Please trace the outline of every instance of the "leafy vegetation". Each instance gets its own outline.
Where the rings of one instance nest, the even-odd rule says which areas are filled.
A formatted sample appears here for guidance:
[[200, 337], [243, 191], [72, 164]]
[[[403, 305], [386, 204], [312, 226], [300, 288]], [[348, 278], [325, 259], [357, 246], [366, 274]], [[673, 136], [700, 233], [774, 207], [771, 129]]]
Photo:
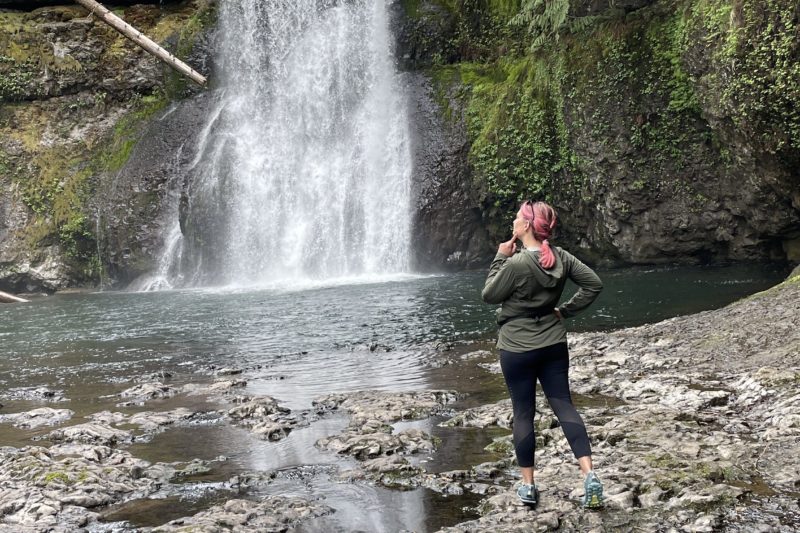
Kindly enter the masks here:
[[[630, 196], [627, 201], [620, 200], [619, 213], [632, 209], [634, 195], [679, 197], [689, 211], [701, 211], [710, 201], [696, 175], [730, 172], [738, 160], [707, 119], [709, 115], [731, 122], [759, 149], [782, 156], [788, 165], [800, 165], [800, 108], [792, 103], [800, 100], [800, 7], [787, 0], [770, 0], [763, 6], [726, 0], [684, 0], [680, 2], [657, 2], [632, 12], [612, 8], [582, 16], [575, 15], [578, 3], [565, 0], [523, 0], [519, 2], [463, 1], [443, 1], [457, 21], [451, 39], [457, 52], [455, 60], [430, 66], [447, 117], [458, 116], [452, 105], [462, 105], [471, 144], [469, 158], [474, 170], [474, 188], [480, 191], [488, 214], [530, 195], [554, 199], [573, 206], [592, 195], [587, 176], [618, 189], [624, 187]], [[587, 151], [602, 152], [605, 163], [592, 161]]]

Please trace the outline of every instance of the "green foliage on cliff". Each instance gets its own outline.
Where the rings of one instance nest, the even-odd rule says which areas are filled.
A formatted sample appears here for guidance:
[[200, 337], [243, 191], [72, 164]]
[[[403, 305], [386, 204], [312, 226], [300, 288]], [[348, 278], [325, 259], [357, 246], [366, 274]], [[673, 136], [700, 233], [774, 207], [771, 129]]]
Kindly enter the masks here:
[[[515, 15], [508, 12], [509, 3], [483, 2], [445, 2], [457, 20], [454, 42], [461, 42], [461, 56], [452, 63], [431, 65], [432, 78], [438, 82], [439, 94], [456, 95], [464, 107], [475, 183], [491, 216], [491, 206], [508, 205], [528, 196], [546, 197], [574, 206], [607, 187], [627, 191], [614, 208], [623, 215], [637, 210], [637, 198], [677, 197], [689, 211], [701, 210], [709, 200], [698, 175], [726, 172], [737, 160], [707, 117], [733, 122], [757, 149], [779, 154], [792, 164], [800, 161], [800, 51], [800, 6], [789, 0], [768, 0], [764, 5], [727, 0], [656, 1], [629, 13], [615, 9], [575, 16], [577, 2], [522, 0]], [[475, 34], [478, 46], [468, 44]]]
[[[10, 187], [9, 195], [20, 199], [30, 211], [26, 226], [14, 236], [36, 261], [36, 250], [52, 245], [58, 246], [76, 281], [97, 280], [100, 270], [92, 203], [100, 180], [110, 180], [125, 165], [142, 134], [146, 123], [171, 100], [185, 94], [185, 84], [169, 71], [167, 78], [128, 83], [126, 77], [143, 61], [152, 61], [137, 46], [102, 23], [85, 18], [86, 12], [80, 6], [55, 6], [29, 12], [0, 12], [0, 184]], [[209, 0], [193, 0], [163, 8], [156, 6], [131, 6], [119, 14], [181, 57], [191, 52], [203, 29], [215, 22], [216, 8]], [[55, 34], [42, 31], [55, 21]]]
[[800, 56], [800, 3], [783, 0], [766, 0], [762, 2], [734, 2], [730, 8], [727, 2], [715, 2], [729, 8], [728, 46], [721, 55], [720, 60], [730, 60], [730, 76], [722, 87], [722, 103], [727, 107], [734, 122], [745, 130], [762, 148], [771, 153], [783, 153], [794, 164], [800, 163], [796, 154], [800, 147]]
[[563, 143], [563, 117], [559, 108], [554, 103], [558, 93], [557, 80], [550, 79], [549, 74], [552, 67], [535, 58], [524, 57], [514, 61], [499, 61], [494, 64], [461, 63], [455, 67], [441, 67], [437, 74], [438, 78], [460, 85], [471, 144], [470, 160], [476, 171], [476, 186], [488, 188], [495, 200], [495, 207], [500, 207], [508, 201], [517, 201], [526, 196], [544, 197], [548, 194], [549, 177], [558, 172], [569, 162], [569, 154], [564, 152], [567, 148]]
[[[102, 113], [107, 106], [101, 97], [91, 101], [82, 100], [58, 107], [45, 103], [16, 104], [4, 110], [18, 126], [9, 136], [9, 140], [28, 150], [29, 157], [12, 156], [0, 149], [0, 169], [20, 191], [22, 199], [33, 215], [26, 232], [29, 248], [34, 248], [57, 243], [67, 257], [86, 280], [98, 275], [99, 262], [96, 256], [95, 231], [87, 207], [93, 188], [93, 179], [115, 172], [124, 165], [141, 132], [141, 124], [164, 106], [168, 100], [162, 94], [134, 98], [129, 109], [116, 124], [112, 134], [89, 145], [53, 143], [48, 146], [44, 139], [56, 135], [68, 137], [74, 128], [81, 125], [72, 123], [81, 108], [85, 114], [90, 107], [96, 113]], [[66, 125], [63, 132], [53, 131], [48, 122], [49, 115], [55, 112]]]

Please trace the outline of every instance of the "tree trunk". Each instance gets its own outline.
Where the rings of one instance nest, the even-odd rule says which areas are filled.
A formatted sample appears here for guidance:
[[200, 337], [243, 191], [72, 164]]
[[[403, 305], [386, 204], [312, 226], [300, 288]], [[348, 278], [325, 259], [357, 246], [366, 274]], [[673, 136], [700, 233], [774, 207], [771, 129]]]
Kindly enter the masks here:
[[28, 300], [19, 297], [0, 291], [0, 303], [11, 303], [24, 302], [28, 302]]
[[99, 3], [94, 0], [75, 0], [80, 4], [149, 53], [155, 56], [180, 73], [188, 77], [200, 85], [205, 87], [207, 80], [203, 76], [178, 59], [135, 28], [125, 22]]

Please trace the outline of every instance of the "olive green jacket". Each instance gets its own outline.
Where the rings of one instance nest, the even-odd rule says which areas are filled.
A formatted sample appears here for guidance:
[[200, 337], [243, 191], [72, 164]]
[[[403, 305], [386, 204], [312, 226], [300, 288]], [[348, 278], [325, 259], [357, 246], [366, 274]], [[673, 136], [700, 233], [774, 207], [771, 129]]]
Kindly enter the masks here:
[[[544, 269], [539, 262], [540, 251], [524, 249], [510, 257], [498, 252], [492, 263], [482, 294], [483, 301], [490, 304], [502, 304], [497, 316], [498, 321], [523, 314], [540, 307], [558, 307], [563, 318], [572, 317], [588, 307], [597, 297], [602, 289], [602, 282], [595, 272], [572, 255], [560, 248], [554, 247], [556, 263], [552, 269]], [[566, 341], [566, 330], [563, 322], [553, 313], [539, 318], [518, 318], [505, 323], [499, 330], [497, 348], [513, 352], [522, 352], [540, 348]], [[558, 305], [567, 279], [571, 279], [580, 289], [565, 303]]]

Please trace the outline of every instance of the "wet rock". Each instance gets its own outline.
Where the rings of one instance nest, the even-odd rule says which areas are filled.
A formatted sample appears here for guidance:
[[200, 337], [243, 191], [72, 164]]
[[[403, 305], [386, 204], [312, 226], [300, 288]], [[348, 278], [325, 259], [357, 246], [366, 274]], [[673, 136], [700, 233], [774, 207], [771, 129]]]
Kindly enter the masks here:
[[99, 463], [113, 454], [115, 450], [107, 446], [103, 446], [74, 443], [67, 443], [63, 444], [57, 444], [52, 446], [48, 449], [51, 455], [56, 456], [71, 456], [82, 457], [87, 460], [92, 462]]
[[420, 468], [412, 466], [403, 456], [422, 453], [429, 454], [436, 449], [437, 440], [426, 432], [415, 428], [396, 432], [389, 423], [407, 419], [418, 419], [442, 412], [447, 404], [457, 399], [453, 391], [428, 391], [397, 393], [378, 391], [361, 391], [353, 393], [331, 395], [315, 400], [314, 406], [320, 412], [344, 409], [351, 413], [350, 425], [339, 434], [319, 439], [315, 445], [324, 450], [351, 456], [360, 461], [367, 476], [386, 486], [400, 488], [408, 488], [418, 486], [423, 483], [421, 476], [423, 472]]
[[492, 363], [478, 363], [477, 367], [478, 366], [484, 369], [493, 374], [502, 374], [502, 370], [499, 362], [494, 362]]
[[413, 466], [404, 458], [397, 455], [392, 455], [384, 457], [378, 457], [364, 461], [363, 466], [365, 472], [368, 477], [380, 483], [385, 486], [393, 488], [402, 488], [406, 489], [416, 487], [420, 485], [420, 479], [421, 469]]
[[159, 412], [144, 412], [136, 413], [127, 419], [127, 423], [139, 426], [143, 431], [152, 433], [168, 426], [197, 419], [202, 414], [186, 408], [177, 408], [169, 411]]
[[108, 425], [115, 425], [127, 422], [129, 415], [119, 412], [105, 411], [92, 414], [88, 418], [97, 423]]
[[20, 449], [12, 448], [0, 448], [0, 462], [3, 466], [0, 476], [0, 524], [22, 532], [26, 527], [36, 531], [52, 530], [61, 531], [75, 531], [98, 517], [91, 509], [112, 503], [128, 497], [142, 497], [155, 491], [161, 483], [150, 479], [135, 479], [128, 474], [134, 466], [147, 464], [122, 451], [103, 449], [94, 454], [89, 453], [87, 446], [77, 455], [78, 448], [61, 447], [53, 450], [33, 446]]
[[117, 404], [117, 406], [125, 406], [142, 405], [150, 400], [170, 398], [179, 393], [178, 389], [165, 385], [160, 382], [154, 382], [152, 383], [146, 383], [132, 387], [118, 394], [118, 398], [126, 400]]
[[[87, 278], [89, 251], [96, 246], [111, 263], [103, 266], [115, 283], [123, 259], [132, 264], [131, 271], [149, 267], [141, 250], [145, 233], [148, 252], [159, 250], [162, 231], [158, 231], [167, 170], [174, 170], [176, 158], [162, 156], [175, 153], [184, 141], [199, 129], [207, 115], [197, 116], [188, 127], [185, 119], [181, 125], [176, 147], [157, 145], [166, 135], [163, 121], [154, 120], [158, 134], [147, 135], [149, 154], [162, 165], [152, 164], [138, 181], [119, 171], [99, 172], [105, 166], [98, 158], [112, 154], [121, 138], [115, 129], [125, 122], [138, 132], [141, 121], [163, 105], [152, 106], [152, 97], [162, 101], [171, 75], [169, 69], [80, 6], [67, 3], [11, 1], [14, 6], [27, 6], [24, 11], [3, 10], [4, 37], [0, 43], [3, 82], [0, 92], [5, 117], [0, 126], [0, 149], [5, 169], [0, 175], [0, 286], [17, 292], [50, 291], [97, 282], [96, 274]], [[125, 0], [124, 19], [174, 52], [177, 45], [192, 51], [179, 55], [196, 69], [207, 70], [203, 43], [208, 40], [208, 31], [197, 31], [209, 17], [215, 3], [187, 2], [162, 10], [160, 5], [141, 6]], [[58, 229], [50, 222], [55, 215], [51, 204], [34, 213], [21, 190], [15, 184], [18, 176], [38, 182], [49, 172], [59, 172], [59, 182], [51, 185], [70, 191], [89, 178], [97, 186], [57, 216], [85, 225], [81, 233], [58, 235]], [[26, 236], [34, 226], [43, 229], [41, 242], [34, 243]], [[15, 134], [35, 136], [40, 142], [22, 144]], [[91, 168], [72, 165], [75, 156]], [[124, 162], [130, 150], [126, 150], [118, 165]]]
[[19, 387], [9, 389], [0, 395], [0, 397], [10, 400], [57, 402], [68, 401], [65, 397], [63, 391], [55, 390], [45, 387]]
[[0, 423], [9, 423], [16, 427], [25, 428], [35, 428], [46, 425], [55, 425], [60, 424], [71, 418], [74, 412], [68, 409], [39, 408], [25, 412], [0, 415]]
[[250, 397], [246, 396], [240, 396], [233, 399], [233, 402], [239, 404], [227, 412], [227, 417], [233, 424], [247, 428], [253, 433], [266, 440], [279, 440], [288, 436], [289, 432], [301, 423], [297, 418], [290, 414], [290, 410], [279, 405], [275, 399], [267, 396]]
[[113, 428], [105, 424], [97, 423], [86, 423], [55, 430], [43, 437], [57, 443], [58, 442], [96, 444], [112, 447], [121, 444], [128, 444], [132, 442], [133, 436], [129, 431]]
[[505, 469], [509, 466], [507, 461], [495, 461], [493, 462], [487, 462], [477, 465], [472, 468], [477, 478], [484, 479], [491, 479], [496, 478], [504, 474]]
[[193, 531], [213, 532], [242, 531], [256, 531], [275, 532], [286, 531], [306, 520], [330, 514], [333, 510], [326, 506], [299, 498], [269, 496], [261, 501], [236, 499], [214, 506], [191, 517], [178, 519], [153, 529], [152, 533], [163, 533]]
[[176, 470], [170, 479], [173, 481], [183, 479], [208, 473], [212, 470], [212, 462], [198, 459], [194, 459], [183, 467], [183, 468]]
[[485, 428], [489, 426], [496, 426], [510, 428], [513, 417], [510, 400], [502, 400], [494, 404], [485, 405], [463, 411], [452, 418], [440, 424], [440, 426], [453, 427], [472, 427]]
[[[410, 124], [412, 128], [412, 137], [418, 141], [413, 144], [414, 172], [412, 188], [416, 193], [413, 211], [415, 215], [413, 234], [417, 236], [417, 266], [421, 268], [443, 268], [458, 269], [474, 267], [483, 268], [492, 257], [486, 225], [478, 208], [480, 192], [470, 185], [467, 157], [469, 144], [464, 123], [459, 120], [448, 120], [442, 110], [442, 100], [453, 117], [460, 117], [466, 110], [457, 88], [442, 87], [432, 82], [427, 75], [417, 72], [406, 73], [407, 92], [415, 105], [411, 106]], [[426, 41], [444, 39], [447, 34], [438, 31], [425, 35]], [[434, 7], [446, 12], [450, 12], [440, 5]], [[459, 224], [453, 225], [452, 220], [458, 220]], [[425, 2], [430, 8], [434, 3]]]
[[512, 455], [514, 451], [513, 441], [513, 437], [511, 434], [506, 436], [494, 438], [492, 443], [486, 446], [484, 449], [489, 452], [508, 456]]
[[445, 406], [457, 399], [457, 393], [453, 391], [435, 391], [394, 392], [376, 391], [361, 391], [349, 393], [328, 395], [314, 400], [312, 404], [319, 412], [323, 412], [341, 409], [349, 411], [353, 425], [358, 425], [370, 421], [393, 422], [404, 420], [412, 420], [425, 418], [444, 412]]
[[365, 433], [359, 429], [349, 428], [341, 434], [323, 438], [317, 441], [316, 445], [322, 449], [336, 453], [352, 456], [360, 460], [365, 460], [383, 456], [414, 454], [424, 452], [432, 452], [435, 448], [435, 443], [433, 437], [423, 431], [416, 429], [410, 429], [394, 434], [390, 434], [391, 428], [387, 432], [377, 431]]
[[225, 367], [214, 371], [214, 374], [218, 376], [229, 376], [238, 375], [243, 373], [243, 369]]
[[246, 386], [248, 381], [241, 379], [234, 379], [230, 380], [222, 380], [211, 383], [197, 384], [186, 384], [181, 388], [181, 392], [190, 395], [202, 395], [225, 400], [227, 395], [235, 394], [237, 390]]

